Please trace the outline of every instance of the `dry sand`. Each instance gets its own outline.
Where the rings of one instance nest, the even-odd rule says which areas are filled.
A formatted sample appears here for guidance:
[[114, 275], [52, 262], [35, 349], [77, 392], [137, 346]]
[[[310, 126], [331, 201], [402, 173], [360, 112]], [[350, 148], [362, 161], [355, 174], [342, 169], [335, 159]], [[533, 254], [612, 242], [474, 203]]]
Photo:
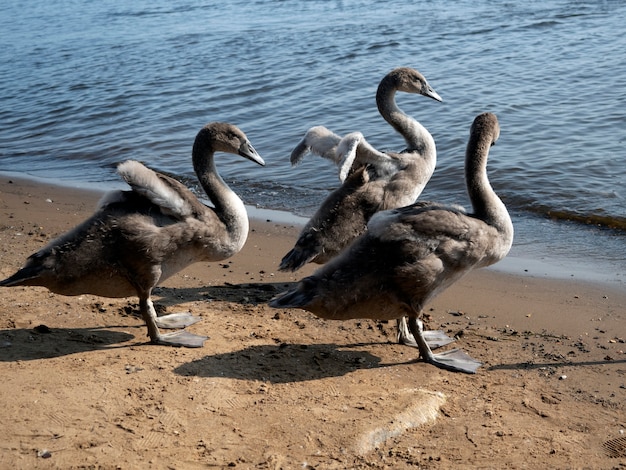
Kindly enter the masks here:
[[[310, 266], [295, 275], [277, 272], [278, 261], [294, 242], [299, 227], [253, 219], [253, 229], [243, 251], [225, 263], [199, 263], [174, 276], [155, 292], [155, 302], [168, 312], [191, 311], [203, 319], [189, 330], [211, 337], [200, 350], [147, 345], [146, 330], [137, 314], [137, 299], [108, 299], [90, 296], [63, 297], [41, 288], [10, 288], [0, 290], [0, 393], [2, 397], [0, 468], [187, 469], [201, 468], [316, 469], [375, 468], [626, 468], [626, 294], [610, 286], [513, 276], [490, 269], [472, 273], [431, 303], [427, 326], [460, 335], [456, 345], [484, 363], [476, 375], [454, 374], [416, 361], [417, 349], [395, 344], [395, 324], [368, 321], [326, 322], [300, 310], [272, 310], [265, 303], [288, 284], [313, 271]], [[4, 278], [20, 267], [28, 255], [90, 214], [99, 195], [0, 176], [0, 276]]]

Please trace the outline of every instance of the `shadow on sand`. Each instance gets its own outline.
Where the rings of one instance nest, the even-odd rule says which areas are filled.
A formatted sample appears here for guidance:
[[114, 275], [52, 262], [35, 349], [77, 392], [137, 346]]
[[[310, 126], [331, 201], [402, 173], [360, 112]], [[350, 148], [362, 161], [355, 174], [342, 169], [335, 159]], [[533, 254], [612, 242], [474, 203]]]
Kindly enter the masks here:
[[[177, 367], [173, 372], [185, 376], [210, 377], [222, 377], [246, 380], [268, 381], [274, 383], [287, 383], [321, 379], [321, 378], [342, 376], [360, 369], [382, 368], [398, 365], [398, 363], [381, 363], [381, 359], [362, 349], [365, 344], [340, 345], [332, 344], [319, 344], [311, 345], [282, 343], [278, 345], [256, 345], [234, 352], [210, 355]], [[414, 360], [399, 364], [415, 363]]]
[[[76, 353], [105, 349], [124, 347], [128, 344], [122, 344], [134, 339], [133, 335], [124, 332], [112, 331], [113, 326], [88, 328], [57, 328], [51, 329], [43, 325], [30, 329], [16, 329], [0, 330], [0, 362], [24, 361], [59, 357]], [[146, 330], [144, 325], [137, 325], [142, 328], [142, 333]], [[130, 326], [122, 326], [126, 329]]]

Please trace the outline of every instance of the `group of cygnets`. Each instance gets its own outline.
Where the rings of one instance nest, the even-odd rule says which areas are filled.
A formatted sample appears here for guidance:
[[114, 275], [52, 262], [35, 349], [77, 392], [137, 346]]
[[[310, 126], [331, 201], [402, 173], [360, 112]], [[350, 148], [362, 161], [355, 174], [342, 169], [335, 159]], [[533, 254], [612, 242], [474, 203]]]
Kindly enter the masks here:
[[[435, 139], [420, 123], [400, 110], [394, 98], [397, 91], [420, 94], [441, 102], [440, 97], [417, 70], [401, 66], [388, 73], [380, 82], [375, 99], [381, 116], [405, 138], [406, 148], [399, 152], [381, 152], [370, 145], [358, 131], [342, 137], [321, 126], [310, 128], [291, 154], [291, 164], [297, 164], [309, 151], [337, 164], [341, 185], [329, 194], [301, 232], [292, 250], [280, 261], [280, 270], [295, 271], [310, 262], [324, 264], [312, 275], [305, 278], [269, 302], [273, 308], [302, 308], [322, 318], [342, 320], [361, 318], [398, 321], [399, 342], [416, 345], [423, 361], [448, 370], [474, 373], [481, 364], [457, 348], [437, 355], [431, 350], [453, 341], [442, 332], [424, 331], [420, 317], [425, 304], [472, 269], [495, 264], [509, 252], [513, 238], [513, 226], [505, 206], [489, 184], [486, 168], [489, 149], [499, 136], [499, 123], [494, 113], [479, 114], [472, 123], [465, 159], [465, 178], [473, 212], [465, 212], [460, 206], [417, 200], [436, 167]], [[118, 165], [118, 172], [132, 189], [105, 194], [91, 217], [29, 257], [21, 270], [1, 282], [0, 286], [43, 286], [55, 293], [66, 295], [90, 294], [116, 298], [137, 295], [151, 343], [174, 346], [201, 347], [207, 338], [184, 330], [199, 319], [189, 314], [156, 315], [150, 292], [164, 280], [194, 262], [225, 260], [241, 250], [248, 236], [249, 222], [244, 204], [220, 177], [214, 162], [215, 151], [237, 154], [263, 166], [264, 162], [242, 131], [230, 123], [213, 122], [203, 127], [196, 136], [192, 152], [194, 171], [214, 207], [205, 206], [180, 182], [131, 160]], [[177, 329], [163, 334], [160, 329]]]

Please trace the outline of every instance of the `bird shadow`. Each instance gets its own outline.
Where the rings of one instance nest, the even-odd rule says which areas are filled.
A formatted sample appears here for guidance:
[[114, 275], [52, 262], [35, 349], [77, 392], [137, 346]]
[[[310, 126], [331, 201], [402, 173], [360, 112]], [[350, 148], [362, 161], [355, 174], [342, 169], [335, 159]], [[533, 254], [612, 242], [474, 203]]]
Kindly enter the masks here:
[[[90, 351], [126, 347], [125, 343], [135, 338], [132, 334], [112, 330], [115, 326], [83, 328], [49, 328], [43, 324], [34, 328], [12, 329], [0, 330], [0, 362], [25, 361], [58, 357]], [[158, 313], [165, 313], [166, 307], [176, 305], [189, 300], [210, 300], [227, 301], [245, 304], [254, 304], [265, 303], [289, 286], [285, 283], [250, 283], [234, 284], [226, 283], [222, 285], [193, 288], [178, 288], [158, 287], [155, 293], [159, 298]], [[141, 320], [137, 303], [129, 302], [129, 305], [121, 309], [120, 315], [136, 317]], [[123, 328], [135, 327], [145, 329], [143, 322], [135, 326], [124, 325]]]
[[312, 345], [283, 343], [278, 345], [256, 345], [237, 351], [206, 356], [182, 365], [174, 369], [174, 373], [184, 376], [234, 378], [232, 379], [267, 381], [277, 384], [316, 380], [328, 377], [336, 377], [345, 375], [360, 369], [372, 369], [416, 362], [412, 361], [404, 363], [382, 363], [380, 358], [359, 348], [365, 343], [338, 346], [334, 344], [316, 344]]
[[0, 330], [0, 362], [25, 361], [54, 358], [83, 352], [124, 347], [128, 346], [122, 344], [134, 339], [133, 335], [124, 332], [112, 331], [103, 327], [85, 328], [74, 328], [70, 329], [60, 328], [51, 329], [43, 324], [32, 329], [16, 329]]
[[622, 359], [618, 360], [603, 360], [587, 361], [571, 362], [567, 361], [557, 362], [535, 363], [524, 362], [505, 364], [500, 364], [491, 366], [486, 370], [529, 370], [550, 368], [573, 367], [581, 367], [602, 365], [621, 364], [626, 364], [626, 359]]
[[158, 287], [153, 290], [154, 295], [159, 297], [159, 302], [165, 305], [175, 305], [181, 302], [181, 299], [186, 300], [225, 301], [246, 304], [257, 304], [269, 302], [273, 297], [295, 285], [295, 283], [282, 282], [276, 283], [249, 283], [233, 284], [227, 282], [221, 285], [197, 287]]
[[[196, 301], [202, 301], [206, 302], [217, 301], [231, 302], [246, 305], [256, 305], [268, 303], [274, 296], [288, 288], [288, 283], [247, 283], [237, 284], [225, 283], [225, 285], [196, 287], [156, 287], [153, 291], [154, 306], [158, 316], [165, 315], [177, 310], [181, 303]], [[139, 307], [138, 299], [135, 297], [119, 310], [119, 315], [133, 317], [143, 322]]]

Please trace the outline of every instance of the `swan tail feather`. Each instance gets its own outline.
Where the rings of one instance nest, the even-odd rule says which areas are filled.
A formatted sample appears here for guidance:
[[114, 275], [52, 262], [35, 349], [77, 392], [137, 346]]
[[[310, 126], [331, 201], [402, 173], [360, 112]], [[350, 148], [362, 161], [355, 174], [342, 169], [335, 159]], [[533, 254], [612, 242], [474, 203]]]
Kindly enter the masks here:
[[5, 279], [0, 281], [0, 287], [11, 287], [25, 285], [29, 285], [29, 281], [40, 277], [42, 269], [39, 265], [35, 264], [31, 264], [24, 267], [19, 270], [11, 276]]
[[315, 258], [316, 254], [308, 254], [300, 249], [294, 248], [288, 252], [282, 259], [279, 266], [280, 271], [294, 272], [300, 269], [306, 264], [311, 261]]
[[[301, 308], [311, 303], [314, 298], [315, 294], [313, 290], [305, 288], [306, 282], [300, 282], [298, 286], [277, 296], [270, 300], [269, 306], [273, 308]], [[306, 279], [302, 281], [306, 281]]]

